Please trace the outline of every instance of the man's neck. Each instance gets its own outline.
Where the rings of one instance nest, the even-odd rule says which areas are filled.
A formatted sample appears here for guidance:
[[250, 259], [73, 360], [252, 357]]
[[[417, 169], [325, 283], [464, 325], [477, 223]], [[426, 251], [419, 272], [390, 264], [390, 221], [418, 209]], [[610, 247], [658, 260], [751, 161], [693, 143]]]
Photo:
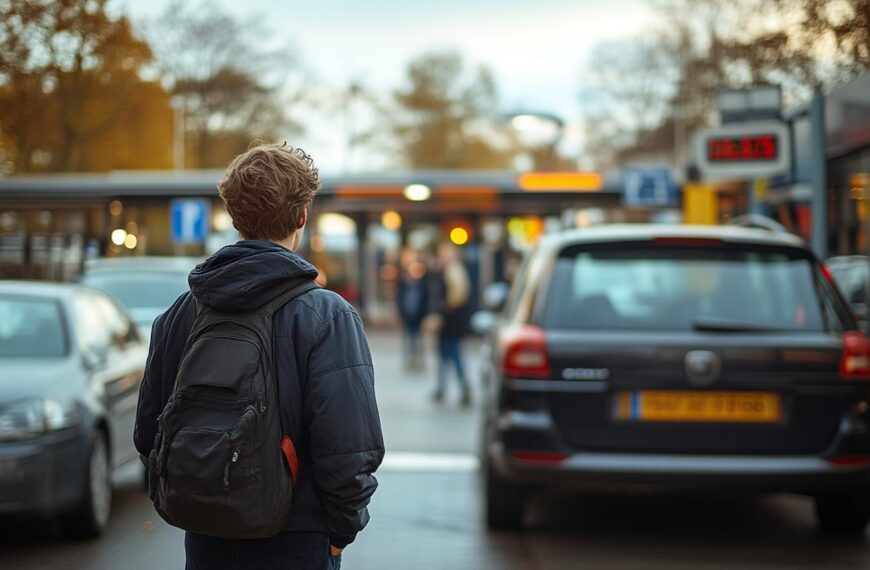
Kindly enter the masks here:
[[292, 234], [283, 240], [269, 240], [281, 246], [290, 251], [294, 251], [294, 245], [295, 234]]

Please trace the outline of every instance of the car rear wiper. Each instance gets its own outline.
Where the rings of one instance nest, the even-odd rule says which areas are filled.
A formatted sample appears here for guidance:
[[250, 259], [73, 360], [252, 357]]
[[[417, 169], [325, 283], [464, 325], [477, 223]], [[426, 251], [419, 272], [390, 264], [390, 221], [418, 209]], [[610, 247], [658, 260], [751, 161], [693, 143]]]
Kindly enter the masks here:
[[696, 318], [693, 324], [694, 331], [711, 332], [744, 333], [767, 333], [782, 332], [784, 330], [765, 326], [754, 323], [728, 319], [706, 317]]

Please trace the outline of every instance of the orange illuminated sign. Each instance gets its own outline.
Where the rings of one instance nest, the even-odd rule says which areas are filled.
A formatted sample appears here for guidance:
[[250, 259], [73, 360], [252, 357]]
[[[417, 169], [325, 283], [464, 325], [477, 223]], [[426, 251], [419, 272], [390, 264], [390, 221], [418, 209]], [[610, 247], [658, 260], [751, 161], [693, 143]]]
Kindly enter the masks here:
[[525, 191], [562, 192], [583, 192], [600, 191], [603, 187], [603, 178], [601, 174], [596, 172], [529, 172], [518, 175], [518, 186]]

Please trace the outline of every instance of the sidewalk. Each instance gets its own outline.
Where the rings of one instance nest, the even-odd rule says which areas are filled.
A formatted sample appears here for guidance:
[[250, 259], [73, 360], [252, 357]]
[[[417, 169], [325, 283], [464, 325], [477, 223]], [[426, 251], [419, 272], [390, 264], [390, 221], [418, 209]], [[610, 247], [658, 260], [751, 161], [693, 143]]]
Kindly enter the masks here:
[[404, 367], [400, 333], [391, 331], [377, 330], [368, 333], [375, 368], [376, 390], [388, 457], [392, 453], [407, 452], [424, 453], [475, 454], [479, 428], [479, 415], [476, 407], [479, 402], [477, 352], [479, 341], [471, 340], [465, 343], [466, 372], [475, 395], [475, 405], [470, 408], [462, 408], [459, 404], [459, 389], [454, 377], [450, 377], [445, 403], [435, 404], [431, 399], [436, 383], [436, 362], [434, 350], [434, 339], [426, 339], [426, 365], [423, 370], [407, 371]]
[[407, 568], [474, 570], [499, 569], [525, 569], [535, 567], [522, 551], [524, 546], [510, 535], [492, 535], [485, 530], [482, 517], [476, 453], [479, 434], [477, 340], [465, 342], [466, 371], [474, 391], [476, 405], [464, 409], [459, 405], [460, 391], [452, 376], [444, 404], [436, 404], [430, 399], [435, 387], [436, 369], [434, 339], [426, 339], [426, 369], [410, 372], [404, 369], [399, 332], [376, 330], [368, 333], [375, 366], [376, 388], [387, 450], [385, 461], [377, 475], [380, 486], [370, 505], [371, 523], [344, 555], [344, 567], [356, 570], [385, 570]]

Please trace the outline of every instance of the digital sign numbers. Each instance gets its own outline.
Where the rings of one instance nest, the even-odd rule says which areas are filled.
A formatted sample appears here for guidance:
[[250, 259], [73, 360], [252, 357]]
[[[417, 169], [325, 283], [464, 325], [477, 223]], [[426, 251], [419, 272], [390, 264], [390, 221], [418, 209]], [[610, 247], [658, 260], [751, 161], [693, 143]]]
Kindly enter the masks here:
[[791, 131], [782, 121], [763, 120], [758, 121], [731, 123], [699, 130], [693, 141], [693, 159], [704, 181], [728, 180], [733, 181], [742, 180], [747, 181], [759, 178], [781, 176], [791, 172]]
[[757, 162], [770, 162], [778, 160], [778, 137], [774, 134], [759, 134], [748, 136], [720, 136], [707, 139], [707, 159], [712, 163]]

